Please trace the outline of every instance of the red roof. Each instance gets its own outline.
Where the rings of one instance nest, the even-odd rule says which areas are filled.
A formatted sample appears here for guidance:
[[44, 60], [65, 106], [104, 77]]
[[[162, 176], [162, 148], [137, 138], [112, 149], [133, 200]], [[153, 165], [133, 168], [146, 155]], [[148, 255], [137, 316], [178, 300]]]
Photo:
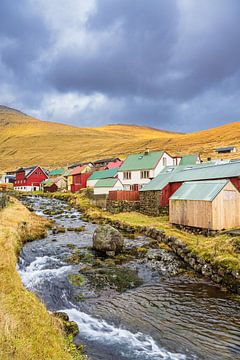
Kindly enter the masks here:
[[118, 168], [122, 165], [123, 161], [119, 161], [115, 162], [109, 162], [108, 165], [104, 168], [107, 169]]
[[86, 165], [82, 165], [84, 166], [78, 166], [73, 169], [69, 174], [69, 176], [81, 174], [82, 172], [86, 167]]

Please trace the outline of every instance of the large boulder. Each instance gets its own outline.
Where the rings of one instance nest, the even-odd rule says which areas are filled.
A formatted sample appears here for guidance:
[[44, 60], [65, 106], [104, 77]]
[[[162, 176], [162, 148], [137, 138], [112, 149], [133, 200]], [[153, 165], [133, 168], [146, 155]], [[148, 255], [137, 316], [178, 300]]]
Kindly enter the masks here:
[[98, 251], [103, 252], [110, 256], [113, 256], [121, 251], [123, 247], [124, 241], [122, 234], [116, 229], [109, 225], [103, 225], [98, 227], [95, 231], [93, 235], [93, 249], [94, 249]]

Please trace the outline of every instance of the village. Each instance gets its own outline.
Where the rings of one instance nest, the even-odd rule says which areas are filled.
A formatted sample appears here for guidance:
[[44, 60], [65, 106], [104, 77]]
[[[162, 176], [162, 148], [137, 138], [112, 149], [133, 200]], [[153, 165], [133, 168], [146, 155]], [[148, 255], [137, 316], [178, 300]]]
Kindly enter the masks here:
[[[182, 228], [205, 233], [236, 228], [240, 227], [240, 160], [207, 159], [207, 161], [202, 161], [199, 154], [191, 154], [175, 157], [165, 151], [152, 151], [145, 149], [142, 153], [130, 154], [123, 160], [117, 157], [73, 164], [69, 166], [47, 170], [37, 165], [6, 172], [1, 179], [1, 187], [12, 186], [15, 191], [24, 192], [41, 192], [46, 193], [63, 192], [70, 192], [74, 194], [84, 189], [90, 189], [91, 198], [95, 205], [107, 210], [112, 213], [128, 212], [135, 211], [151, 216], [169, 215], [169, 223]], [[237, 151], [234, 146], [216, 149], [216, 156]]]

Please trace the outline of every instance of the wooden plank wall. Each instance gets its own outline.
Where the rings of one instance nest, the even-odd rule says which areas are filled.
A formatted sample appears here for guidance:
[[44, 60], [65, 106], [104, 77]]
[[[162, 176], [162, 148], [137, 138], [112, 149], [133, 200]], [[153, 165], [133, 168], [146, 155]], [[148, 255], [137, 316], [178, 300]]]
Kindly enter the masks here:
[[240, 227], [240, 194], [232, 184], [228, 183], [218, 196], [214, 199], [212, 208], [213, 212], [213, 229], [216, 230], [228, 229], [236, 227]]
[[205, 201], [178, 200], [170, 200], [169, 213], [169, 217], [170, 223], [196, 227], [203, 228], [211, 228], [212, 224], [212, 206], [211, 202]]
[[169, 213], [169, 217], [170, 223], [202, 228], [206, 229], [217, 230], [229, 229], [236, 227], [240, 227], [240, 194], [230, 181], [212, 202], [206, 201], [175, 200], [170, 200]]

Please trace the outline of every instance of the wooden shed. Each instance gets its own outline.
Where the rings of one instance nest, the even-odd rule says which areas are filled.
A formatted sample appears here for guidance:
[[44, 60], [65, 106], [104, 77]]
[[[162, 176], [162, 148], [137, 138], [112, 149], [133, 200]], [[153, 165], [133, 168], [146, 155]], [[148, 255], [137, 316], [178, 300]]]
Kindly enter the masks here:
[[219, 230], [228, 229], [240, 226], [240, 194], [234, 185], [228, 180], [213, 180], [211, 181], [198, 181], [186, 182], [170, 197], [169, 210], [170, 223], [212, 230]]

